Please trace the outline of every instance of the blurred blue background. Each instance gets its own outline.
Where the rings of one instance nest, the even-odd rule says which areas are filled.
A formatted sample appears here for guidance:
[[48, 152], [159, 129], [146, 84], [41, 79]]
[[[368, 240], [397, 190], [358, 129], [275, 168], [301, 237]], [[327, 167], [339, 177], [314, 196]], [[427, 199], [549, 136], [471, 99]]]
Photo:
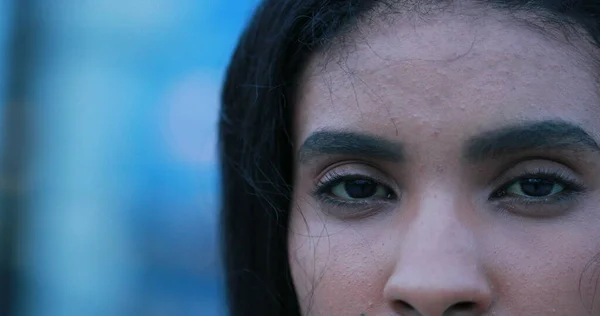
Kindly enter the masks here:
[[5, 177], [0, 185], [18, 201], [3, 198], [1, 227], [4, 248], [2, 262], [13, 271], [5, 275], [2, 285], [10, 295], [14, 315], [224, 315], [222, 276], [219, 267], [217, 225], [218, 195], [218, 174], [215, 148], [219, 92], [228, 60], [239, 36], [258, 0], [81, 0], [0, 0], [0, 94], [9, 110], [2, 112], [2, 154]]

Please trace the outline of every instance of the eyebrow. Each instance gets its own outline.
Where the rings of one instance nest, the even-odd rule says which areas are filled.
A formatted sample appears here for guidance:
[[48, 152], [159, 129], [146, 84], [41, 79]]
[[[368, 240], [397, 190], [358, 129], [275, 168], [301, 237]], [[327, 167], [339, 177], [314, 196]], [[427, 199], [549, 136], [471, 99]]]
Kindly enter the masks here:
[[344, 131], [318, 131], [310, 135], [301, 146], [298, 151], [297, 158], [300, 163], [308, 163], [314, 159], [327, 155], [348, 155], [394, 162], [399, 162], [404, 160], [404, 150], [402, 144], [390, 141], [383, 138], [363, 133]]
[[596, 152], [600, 152], [600, 148], [592, 136], [580, 127], [571, 123], [559, 120], [551, 120], [547, 121], [526, 122], [522, 124], [506, 127], [488, 132], [470, 139], [467, 143], [464, 150], [464, 157], [466, 161], [473, 162], [479, 162], [488, 159], [495, 159], [500, 157], [513, 155], [522, 152], [536, 150], [569, 150], [576, 151], [591, 150]]

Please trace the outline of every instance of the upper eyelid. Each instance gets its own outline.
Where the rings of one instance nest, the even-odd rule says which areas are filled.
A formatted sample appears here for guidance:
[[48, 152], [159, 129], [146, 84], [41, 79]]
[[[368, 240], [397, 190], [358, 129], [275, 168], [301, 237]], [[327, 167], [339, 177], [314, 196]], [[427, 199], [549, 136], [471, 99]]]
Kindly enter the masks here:
[[[583, 176], [581, 166], [568, 159], [562, 159], [564, 158], [534, 155], [535, 156], [525, 156], [513, 161], [508, 161], [498, 166], [498, 170], [504, 170], [503, 174], [515, 169], [525, 169], [525, 172], [529, 172], [533, 173], [542, 170], [551, 172], [560, 169], [561, 171], [565, 169], [579, 176]], [[528, 166], [533, 163], [545, 165], [542, 167], [536, 166], [534, 167]], [[546, 166], [551, 164], [551, 167]], [[519, 167], [523, 165], [526, 167]]]
[[501, 187], [507, 185], [516, 181], [522, 179], [529, 177], [538, 177], [577, 183], [582, 182], [575, 176], [569, 175], [570, 172], [566, 171], [561, 168], [539, 168], [531, 169], [525, 168], [525, 170], [514, 173], [510, 171], [499, 177], [499, 183]]
[[580, 184], [579, 181], [570, 177], [559, 174], [551, 173], [532, 173], [530, 174], [525, 174], [512, 179], [508, 181], [503, 185], [502, 185], [500, 189], [504, 189], [520, 180], [525, 179], [538, 177], [539, 178], [544, 178], [549, 180], [553, 180], [559, 182], [561, 182], [571, 189], [574, 185], [576, 189], [584, 189], [583, 184]]
[[509, 184], [517, 181], [522, 179], [533, 178], [540, 178], [556, 180], [569, 181], [571, 180], [571, 177], [565, 176], [559, 172], [555, 172], [541, 171], [539, 172], [525, 172], [516, 176], [512, 176], [505, 179], [504, 182], [505, 184]]
[[348, 174], [344, 175], [335, 175], [328, 179], [322, 179], [318, 181], [317, 185], [318, 187], [329, 186], [335, 185], [345, 180], [352, 179], [362, 178], [374, 181], [380, 185], [384, 185], [391, 188], [391, 186], [384, 181], [383, 181], [378, 178], [366, 175], [358, 174]]
[[379, 184], [384, 185], [388, 187], [393, 190], [397, 187], [394, 181], [390, 181], [387, 177], [375, 175], [366, 174], [365, 172], [345, 172], [337, 173], [333, 175], [329, 175], [332, 173], [335, 173], [335, 169], [326, 173], [318, 179], [317, 178], [316, 184], [320, 186], [324, 184], [328, 184], [332, 181], [337, 181], [350, 178], [365, 178], [376, 182]]
[[389, 184], [389, 182], [395, 182], [390, 180], [390, 176], [386, 172], [382, 171], [382, 167], [376, 164], [359, 160], [351, 160], [349, 161], [345, 161], [332, 164], [322, 169], [319, 173], [315, 175], [314, 180], [318, 183], [322, 179], [333, 173], [337, 175], [348, 176], [362, 176], [376, 180], [385, 184]]
[[529, 175], [546, 175], [559, 176], [559, 178], [567, 179], [576, 182], [581, 182], [584, 178], [582, 173], [581, 173], [571, 165], [555, 159], [550, 159], [546, 157], [534, 156], [520, 159], [496, 166], [492, 172], [494, 174], [486, 180], [488, 186], [494, 186], [498, 187], [518, 178]]

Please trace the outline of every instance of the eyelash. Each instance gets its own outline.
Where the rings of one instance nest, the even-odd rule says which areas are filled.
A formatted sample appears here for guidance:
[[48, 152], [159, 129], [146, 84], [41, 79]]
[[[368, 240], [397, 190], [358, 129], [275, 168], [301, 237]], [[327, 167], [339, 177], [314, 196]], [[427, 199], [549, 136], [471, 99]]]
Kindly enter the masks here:
[[392, 193], [392, 197], [388, 200], [394, 200], [397, 198], [397, 194], [386, 184], [382, 181], [375, 178], [359, 174], [342, 175], [333, 173], [331, 173], [318, 183], [312, 194], [320, 200], [333, 206], [342, 207], [362, 207], [373, 204], [373, 200], [357, 200], [351, 201], [338, 199], [332, 196], [329, 191], [336, 186], [345, 181], [358, 180], [356, 179], [373, 181], [375, 184], [383, 186]]
[[550, 181], [564, 186], [564, 190], [557, 195], [546, 198], [540, 198], [538, 201], [530, 198], [510, 198], [514, 200], [520, 200], [525, 203], [550, 203], [571, 198], [578, 194], [583, 192], [586, 190], [585, 186], [581, 184], [574, 178], [559, 171], [542, 169], [534, 169], [536, 170], [526, 171], [518, 176], [514, 177], [507, 181], [496, 190], [492, 194], [489, 199], [492, 200], [506, 198], [506, 190], [514, 184], [520, 181], [528, 179], [540, 179]]
[[[587, 189], [575, 179], [559, 171], [540, 169], [530, 171], [526, 171], [516, 177], [512, 177], [491, 194], [489, 200], [509, 199], [524, 204], [548, 204], [567, 199], [572, 198]], [[373, 181], [375, 183], [384, 187], [392, 193], [392, 197], [388, 200], [380, 201], [376, 201], [376, 203], [396, 200], [398, 195], [391, 187], [383, 182], [372, 177], [358, 174], [342, 175], [333, 173], [328, 175], [318, 183], [312, 194], [319, 200], [332, 206], [342, 208], [363, 207], [373, 205], [374, 201], [366, 199], [362, 200], [344, 200], [331, 196], [330, 190], [344, 181], [358, 180], [357, 179]], [[506, 197], [506, 191], [509, 187], [518, 182], [523, 180], [532, 178], [546, 180], [557, 183], [564, 186], [564, 190], [554, 196], [537, 200], [531, 198], [521, 197]]]

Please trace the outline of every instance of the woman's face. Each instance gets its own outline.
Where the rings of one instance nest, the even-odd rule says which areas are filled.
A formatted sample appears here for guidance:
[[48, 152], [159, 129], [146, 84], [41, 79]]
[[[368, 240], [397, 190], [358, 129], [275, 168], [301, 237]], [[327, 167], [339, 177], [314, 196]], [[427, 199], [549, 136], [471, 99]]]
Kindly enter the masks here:
[[307, 315], [586, 315], [600, 312], [600, 292], [594, 302], [600, 267], [600, 167], [600, 97], [592, 63], [586, 63], [585, 52], [551, 39], [545, 34], [495, 18], [475, 19], [446, 17], [426, 22], [399, 24], [359, 35], [338, 52], [315, 56], [307, 69], [294, 117], [297, 155], [289, 237], [289, 261], [302, 312]]

